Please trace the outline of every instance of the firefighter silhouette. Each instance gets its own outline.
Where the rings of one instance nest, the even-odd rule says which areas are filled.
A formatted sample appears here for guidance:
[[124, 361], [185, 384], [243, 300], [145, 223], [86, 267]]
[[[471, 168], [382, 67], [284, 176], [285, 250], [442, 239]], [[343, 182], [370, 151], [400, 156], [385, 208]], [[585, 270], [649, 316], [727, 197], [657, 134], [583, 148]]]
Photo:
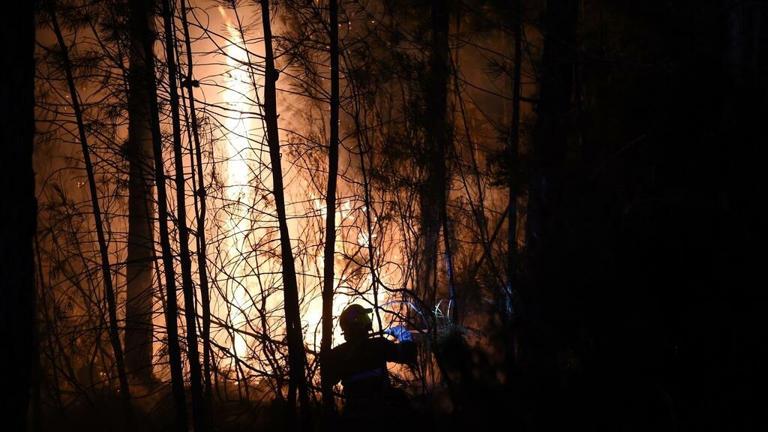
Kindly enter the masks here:
[[411, 364], [416, 362], [416, 346], [409, 331], [402, 324], [383, 331], [397, 338], [398, 343], [371, 334], [372, 328], [371, 309], [354, 304], [344, 310], [339, 319], [341, 328], [346, 342], [332, 349], [327, 355], [325, 374], [334, 385], [340, 381], [343, 386], [344, 406], [341, 418], [342, 425], [358, 427], [364, 422], [369, 429], [379, 429], [396, 417], [403, 416], [408, 410], [408, 401], [404, 393], [392, 387], [387, 369], [387, 362]]

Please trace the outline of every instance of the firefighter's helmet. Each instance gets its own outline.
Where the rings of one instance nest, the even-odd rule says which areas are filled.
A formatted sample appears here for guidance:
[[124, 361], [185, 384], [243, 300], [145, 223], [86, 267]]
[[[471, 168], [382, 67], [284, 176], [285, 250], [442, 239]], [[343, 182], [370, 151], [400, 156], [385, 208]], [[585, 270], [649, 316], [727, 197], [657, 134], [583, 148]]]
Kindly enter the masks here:
[[340, 325], [342, 330], [345, 335], [353, 333], [361, 334], [367, 334], [372, 328], [372, 320], [370, 316], [372, 309], [363, 307], [362, 305], [354, 304], [347, 307], [340, 316]]

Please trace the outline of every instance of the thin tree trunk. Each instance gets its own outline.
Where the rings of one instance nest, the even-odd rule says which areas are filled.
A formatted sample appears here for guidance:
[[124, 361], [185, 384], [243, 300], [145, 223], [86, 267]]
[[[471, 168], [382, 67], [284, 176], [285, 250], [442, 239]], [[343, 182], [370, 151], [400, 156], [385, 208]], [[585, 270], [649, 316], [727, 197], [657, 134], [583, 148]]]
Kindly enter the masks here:
[[295, 429], [296, 400], [297, 390], [301, 411], [299, 429], [307, 431], [311, 429], [311, 417], [305, 372], [306, 362], [300, 317], [297, 283], [293, 256], [286, 217], [278, 129], [276, 101], [276, 82], [279, 74], [275, 68], [270, 19], [269, 0], [261, 0], [263, 30], [265, 43], [265, 65], [266, 75], [264, 91], [264, 101], [265, 119], [270, 156], [273, 181], [273, 192], [278, 218], [280, 234], [284, 303], [289, 354], [289, 392], [288, 399], [289, 421]]
[[203, 375], [205, 386], [205, 397], [210, 405], [211, 389], [210, 367], [211, 355], [210, 332], [210, 302], [207, 269], [207, 244], [205, 230], [205, 221], [207, 209], [206, 202], [206, 191], [204, 183], [204, 174], [202, 162], [202, 154], [195, 105], [193, 71], [193, 64], [188, 23], [186, 15], [187, 11], [185, 0], [181, 0], [181, 16], [186, 46], [188, 68], [185, 86], [188, 92], [191, 116], [192, 131], [194, 142], [194, 147], [199, 189], [195, 192], [200, 204], [199, 215], [197, 219], [198, 257], [202, 311], [202, 335], [204, 352], [203, 357]]
[[150, 15], [138, 17], [131, 14], [129, 27], [130, 55], [128, 100], [129, 132], [127, 151], [127, 157], [129, 164], [129, 202], [127, 268], [126, 322], [125, 327], [126, 365], [129, 376], [134, 377], [140, 383], [148, 384], [152, 381], [153, 295], [153, 252], [154, 246], [152, 217], [154, 213], [151, 185], [152, 149], [152, 134], [149, 113], [149, 98], [156, 96], [150, 92], [150, 85], [144, 81], [147, 67], [141, 32], [145, 29], [154, 34], [154, 20]]
[[441, 214], [443, 235], [445, 251], [446, 266], [446, 270], [449, 286], [449, 301], [447, 315], [450, 320], [455, 323], [460, 323], [460, 318], [459, 309], [457, 304], [456, 297], [452, 250], [451, 241], [452, 237], [448, 222], [447, 209], [446, 204], [444, 200]]
[[420, 196], [421, 225], [423, 241], [421, 255], [421, 279], [420, 284], [428, 303], [434, 303], [437, 293], [436, 280], [437, 256], [440, 230], [446, 216], [446, 155], [450, 138], [449, 128], [446, 120], [449, 53], [448, 40], [449, 18], [449, 5], [443, 0], [433, 0], [431, 10], [432, 34], [429, 60], [430, 70], [429, 80], [426, 85], [426, 118], [425, 122], [426, 138], [427, 177]]
[[[510, 164], [508, 182], [508, 210], [509, 214], [507, 244], [507, 301], [509, 305], [511, 290], [515, 287], [517, 244], [517, 203], [518, 187], [517, 182], [519, 166], [518, 162], [520, 133], [520, 112], [522, 49], [522, 35], [521, 0], [515, 0], [513, 12], [514, 16], [514, 50], [512, 94], [512, 120], [508, 150]], [[509, 306], [504, 310], [509, 314]]]
[[[452, 237], [447, 208], [447, 190], [448, 176], [445, 166], [452, 137], [449, 131], [450, 127], [445, 109], [443, 109], [443, 124], [444, 132], [440, 135], [442, 142], [440, 146], [442, 157], [444, 192], [441, 196], [442, 201], [440, 209], [441, 225], [443, 233], [447, 276], [449, 287], [449, 299], [447, 315], [452, 322], [460, 323], [460, 313], [457, 303], [455, 285], [452, 246], [451, 241]], [[451, 60], [450, 49], [448, 42], [450, 9], [450, 4], [444, 4], [445, 9], [435, 18], [434, 27], [436, 33], [433, 40], [435, 49], [439, 48], [442, 52], [441, 57], [444, 57], [444, 69], [446, 104], [447, 106], [447, 99], [449, 80], [449, 69]], [[461, 16], [458, 2], [455, 11], [457, 26], [457, 32]]]
[[[526, 288], [521, 294], [525, 313], [521, 324], [525, 341], [525, 365], [537, 368], [552, 367], [544, 360], [552, 356], [550, 350], [554, 349], [552, 321], [545, 319], [554, 290], [562, 281], [558, 277], [563, 260], [559, 256], [568, 237], [567, 223], [562, 216], [568, 184], [568, 166], [566, 162], [569, 140], [572, 130], [571, 118], [577, 14], [579, 0], [548, 0], [544, 20], [544, 42], [539, 91], [540, 97], [537, 109], [537, 118], [534, 130], [530, 174], [526, 248]], [[534, 418], [542, 418], [545, 414], [537, 411]]]
[[[174, 430], [181, 432], [187, 430], [186, 407], [182, 365], [178, 334], [178, 326], [177, 322], [178, 310], [173, 252], [170, 245], [168, 221], [167, 194], [165, 186], [166, 180], [163, 163], [162, 142], [160, 127], [158, 102], [156, 97], [151, 97], [149, 101], [150, 115], [152, 126], [153, 158], [154, 162], [154, 177], [157, 190], [159, 234], [165, 278], [166, 299], [165, 306], [165, 314], [169, 363], [171, 374], [171, 381], [175, 410]], [[144, 82], [150, 85], [150, 95], [156, 95], [156, 88], [154, 72], [154, 45], [155, 35], [146, 28], [142, 31], [146, 65]], [[148, 2], [141, 0], [134, 0], [129, 3], [131, 9], [130, 13], [138, 23], [144, 22], [139, 17], [152, 17]]]
[[55, 11], [54, 1], [49, 0], [47, 4], [54, 32], [61, 51], [64, 70], [78, 130], [89, 187], [99, 250], [102, 276], [108, 311], [109, 326], [108, 333], [117, 368], [121, 395], [126, 416], [126, 420], [130, 421], [132, 417], [130, 413], [130, 393], [125, 366], [122, 347], [120, 343], [115, 294], [112, 282], [107, 244], [105, 239], [95, 179], [89, 151], [81, 107], [72, 71], [72, 66], [69, 56], [68, 49], [60, 29]]
[[[328, 6], [330, 17], [330, 45], [331, 67], [331, 122], [330, 126], [331, 138], [328, 147], [328, 188], [325, 198], [325, 243], [323, 277], [323, 333], [320, 345], [320, 357], [322, 361], [330, 351], [333, 340], [333, 286], [336, 238], [336, 180], [339, 167], [339, 41], [338, 4], [336, 0], [330, 0]], [[333, 411], [333, 383], [329, 381], [323, 372], [327, 366], [323, 364], [321, 368], [324, 413], [329, 414]]]
[[531, 171], [532, 176], [530, 188], [527, 249], [532, 256], [541, 256], [549, 249], [555, 222], [555, 215], [553, 211], [563, 197], [565, 160], [569, 130], [568, 126], [573, 88], [574, 49], [571, 45], [575, 39], [578, 7], [578, 0], [548, 0], [545, 16], [545, 38], [543, 54], [540, 90], [540, 99], [537, 109], [537, 121], [534, 133], [533, 164]]
[[191, 254], [189, 250], [189, 231], [187, 226], [185, 192], [185, 182], [183, 166], [179, 101], [177, 82], [177, 67], [174, 48], [176, 44], [170, 0], [163, 0], [162, 9], [165, 37], [166, 59], [168, 71], [172, 124], [177, 210], [177, 219], [179, 238], [180, 258], [186, 327], [187, 354], [190, 371], [190, 384], [192, 397], [193, 419], [195, 431], [200, 432], [208, 430], [207, 416], [205, 410], [201, 383], [202, 379], [199, 358], [196, 324], [196, 305], [194, 299], [194, 288], [191, 271]]
[[0, 88], [0, 140], [3, 144], [0, 159], [0, 184], [4, 191], [4, 203], [0, 221], [0, 287], [0, 338], [3, 342], [2, 361], [4, 365], [2, 377], [8, 402], [3, 402], [2, 413], [6, 430], [27, 430], [29, 395], [34, 366], [38, 364], [35, 335], [34, 272], [33, 238], [36, 230], [37, 210], [35, 198], [35, 178], [32, 165], [34, 126], [34, 44], [35, 38], [34, 7], [31, 1], [19, 4], [20, 10], [0, 28], [0, 39], [4, 47], [0, 75], [3, 84]]
[[[336, 0], [329, 0], [330, 28], [330, 53], [331, 75], [330, 120], [329, 165], [326, 201], [326, 220], [324, 258], [324, 280], [322, 294], [322, 320], [321, 361], [326, 358], [331, 349], [333, 333], [332, 310], [333, 306], [334, 284], [335, 243], [336, 239], [335, 220], [337, 175], [338, 167], [339, 131], [339, 86], [338, 5]], [[321, 376], [323, 405], [325, 414], [330, 414], [334, 407], [333, 383], [328, 380], [325, 372], [327, 365], [321, 363]]]

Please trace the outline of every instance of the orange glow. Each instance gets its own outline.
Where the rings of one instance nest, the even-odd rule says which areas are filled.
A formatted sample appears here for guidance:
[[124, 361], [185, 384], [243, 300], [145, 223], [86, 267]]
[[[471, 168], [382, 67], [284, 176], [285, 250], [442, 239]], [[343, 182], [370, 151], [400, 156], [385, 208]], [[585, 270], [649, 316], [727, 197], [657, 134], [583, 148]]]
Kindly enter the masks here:
[[[226, 290], [227, 300], [232, 306], [224, 314], [232, 327], [236, 330], [245, 330], [248, 318], [247, 312], [251, 307], [249, 298], [255, 281], [247, 263], [251, 217], [250, 208], [254, 200], [254, 189], [251, 183], [254, 170], [252, 159], [252, 142], [260, 142], [263, 138], [263, 131], [255, 127], [254, 121], [246, 115], [251, 109], [254, 90], [250, 75], [247, 69], [248, 57], [243, 47], [244, 43], [237, 28], [230, 22], [223, 7], [219, 6], [219, 11], [226, 24], [227, 32], [231, 41], [225, 47], [227, 69], [222, 96], [228, 111], [224, 122], [225, 130], [222, 153], [226, 159], [225, 196], [228, 208], [225, 226], [228, 236], [224, 238], [228, 276], [236, 280], [228, 280]], [[241, 333], [234, 333], [229, 342], [232, 350], [240, 359], [245, 359], [248, 352], [249, 340]]]
[[[211, 293], [211, 311], [215, 323], [211, 337], [242, 361], [249, 363], [263, 362], [263, 340], [250, 334], [262, 332], [276, 340], [284, 338], [284, 317], [282, 307], [281, 263], [278, 254], [274, 201], [271, 196], [272, 183], [264, 127], [257, 115], [262, 94], [263, 76], [247, 66], [260, 61], [252, 52], [260, 47], [245, 43], [230, 11], [218, 5], [227, 40], [216, 39], [226, 60], [212, 73], [216, 76], [216, 99], [211, 101], [226, 109], [217, 117], [220, 121], [212, 163], [224, 188], [212, 206], [211, 219], [217, 221], [218, 227], [210, 227], [209, 260], [216, 263], [211, 275], [218, 283], [218, 290]], [[319, 350], [321, 335], [322, 301], [321, 293], [324, 264], [324, 254], [321, 234], [327, 214], [325, 199], [311, 192], [312, 176], [297, 168], [288, 151], [284, 150], [283, 154], [288, 223], [294, 249], [301, 303], [300, 307], [305, 343], [311, 351]], [[339, 199], [336, 210], [335, 279], [334, 287], [336, 291], [332, 312], [335, 319], [349, 303], [373, 304], [373, 278], [367, 266], [355, 278], [351, 278], [344, 255], [367, 256], [369, 241], [380, 242], [379, 234], [375, 232], [369, 237], [365, 223], [365, 208], [358, 198]], [[398, 268], [377, 268], [380, 282], [396, 287], [401, 276]], [[333, 340], [336, 345], [344, 339], [335, 320]], [[296, 127], [287, 116], [281, 119], [280, 128]], [[234, 356], [223, 366], [234, 372], [236, 360]], [[390, 300], [381, 289], [379, 303]], [[258, 314], [266, 312], [265, 329]], [[379, 331], [378, 322], [374, 319], [374, 331]], [[260, 367], [268, 370], [272, 366], [261, 363]], [[296, 241], [298, 237], [305, 243], [303, 247]]]

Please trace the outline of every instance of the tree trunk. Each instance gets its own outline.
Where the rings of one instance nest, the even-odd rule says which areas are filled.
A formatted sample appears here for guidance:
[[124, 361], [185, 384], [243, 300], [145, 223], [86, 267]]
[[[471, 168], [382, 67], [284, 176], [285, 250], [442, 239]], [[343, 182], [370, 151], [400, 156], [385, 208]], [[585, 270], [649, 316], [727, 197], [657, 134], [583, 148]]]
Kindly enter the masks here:
[[518, 187], [517, 182], [519, 170], [518, 158], [519, 154], [520, 130], [520, 109], [522, 53], [522, 14], [521, 0], [514, 0], [513, 10], [514, 18], [514, 52], [512, 86], [512, 118], [508, 151], [510, 164], [508, 182], [508, 213], [507, 260], [507, 305], [505, 309], [507, 318], [510, 312], [511, 292], [515, 286], [516, 278], [517, 232], [517, 203]]
[[534, 142], [530, 189], [527, 244], [534, 268], [534, 279], [538, 266], [536, 262], [544, 260], [550, 249], [557, 223], [556, 210], [563, 200], [566, 170], [566, 157], [570, 127], [571, 103], [573, 88], [573, 71], [575, 60], [575, 46], [578, 0], [549, 0], [547, 4], [544, 27], [545, 35], [540, 88], [540, 99], [537, 109], [537, 120], [534, 132]]
[[263, 29], [265, 45], [265, 63], [264, 112], [270, 156], [273, 181], [273, 192], [278, 218], [280, 236], [284, 301], [289, 357], [289, 375], [288, 416], [292, 426], [296, 428], [295, 419], [297, 389], [301, 412], [300, 430], [308, 431], [311, 427], [311, 419], [305, 370], [306, 362], [300, 317], [297, 283], [293, 256], [286, 217], [278, 129], [276, 102], [276, 82], [279, 74], [275, 68], [270, 19], [269, 0], [262, 0], [261, 5]]
[[186, 327], [187, 354], [190, 371], [190, 383], [192, 399], [194, 430], [200, 432], [208, 430], [201, 383], [202, 379], [200, 366], [196, 325], [196, 308], [191, 269], [191, 255], [189, 249], [189, 231], [187, 226], [185, 194], [185, 182], [183, 166], [179, 101], [177, 82], [177, 68], [175, 54], [175, 37], [170, 0], [163, 0], [162, 9], [165, 37], [166, 59], [168, 71], [172, 124], [177, 210], [177, 221], [179, 237], [180, 258]]
[[3, 84], [0, 88], [0, 140], [3, 144], [0, 160], [0, 184], [4, 191], [5, 202], [13, 205], [3, 206], [0, 223], [0, 292], [2, 296], [0, 303], [0, 337], [4, 342], [2, 363], [14, 367], [4, 367], [2, 377], [8, 402], [3, 404], [2, 412], [6, 429], [22, 431], [27, 429], [30, 383], [38, 360], [36, 356], [35, 341], [33, 258], [32, 242], [36, 227], [37, 213], [32, 162], [34, 127], [34, 64], [33, 60], [35, 33], [33, 3], [20, 3], [21, 10], [5, 23], [0, 30], [0, 40], [5, 48], [0, 75]]
[[197, 251], [202, 309], [202, 336], [204, 352], [203, 357], [203, 376], [205, 388], [205, 397], [209, 408], [211, 395], [211, 380], [210, 371], [211, 353], [210, 330], [210, 302], [207, 269], [207, 244], [205, 230], [205, 221], [207, 209], [206, 202], [206, 190], [204, 184], [204, 177], [202, 161], [202, 154], [195, 105], [193, 71], [193, 64], [189, 31], [186, 15], [187, 10], [185, 0], [181, 0], [181, 16], [185, 39], [186, 47], [188, 68], [185, 86], [188, 91], [196, 165], [199, 189], [195, 192], [200, 204], [197, 222], [197, 231], [198, 247]]
[[[158, 214], [159, 233], [165, 279], [166, 299], [165, 310], [166, 332], [173, 399], [175, 408], [175, 419], [174, 430], [182, 432], [187, 430], [186, 407], [181, 354], [178, 337], [178, 329], [177, 320], [178, 310], [173, 252], [170, 245], [168, 221], [167, 196], [165, 185], [166, 176], [164, 171], [158, 102], [156, 97], [151, 97], [149, 101], [150, 116], [152, 127], [152, 135], [154, 170], [154, 177], [157, 190]], [[146, 56], [146, 65], [144, 82], [150, 85], [149, 95], [156, 95], [156, 88], [154, 72], [154, 36], [147, 28], [138, 33], [143, 35], [144, 52]], [[149, 4], [142, 0], [134, 0], [129, 3], [131, 10], [131, 15], [137, 17], [148, 17], [151, 12], [148, 8]], [[133, 22], [141, 23], [145, 21], [138, 19]]]
[[60, 29], [55, 11], [55, 5], [53, 0], [49, 0], [47, 4], [51, 20], [52, 27], [61, 51], [63, 66], [78, 130], [87, 177], [93, 212], [101, 265], [102, 276], [107, 304], [109, 325], [108, 333], [118, 373], [121, 397], [127, 421], [131, 420], [130, 407], [130, 393], [119, 334], [115, 293], [113, 286], [106, 240], [104, 234], [100, 208], [93, 168], [90, 157], [90, 151], [88, 146], [84, 121], [77, 91], [72, 71], [72, 65], [70, 60], [67, 46]]
[[433, 0], [431, 10], [432, 33], [429, 59], [430, 75], [425, 89], [426, 101], [425, 125], [426, 139], [425, 153], [427, 168], [426, 178], [421, 192], [420, 201], [422, 246], [420, 287], [427, 302], [431, 304], [435, 302], [437, 294], [436, 280], [437, 258], [440, 230], [446, 215], [446, 183], [447, 179], [445, 161], [450, 139], [449, 125], [446, 120], [448, 79], [449, 75], [449, 53], [448, 40], [449, 18], [449, 5], [443, 0]]
[[504, 306], [504, 316], [507, 322], [511, 319], [512, 310], [512, 291], [517, 287], [517, 197], [519, 189], [520, 169], [519, 157], [520, 149], [520, 81], [523, 58], [523, 28], [521, 0], [515, 0], [512, 12], [514, 16], [514, 56], [512, 74], [512, 123], [509, 133], [509, 176], [507, 184], [509, 194], [507, 198], [509, 217], [507, 237], [507, 273], [506, 302]]
[[[338, 163], [339, 137], [339, 58], [338, 35], [338, 7], [337, 0], [330, 0], [329, 4], [330, 26], [330, 54], [331, 76], [330, 116], [329, 168], [326, 201], [326, 222], [324, 256], [324, 280], [322, 294], [322, 320], [321, 361], [326, 358], [332, 347], [333, 328], [332, 315], [334, 288], [335, 243], [336, 239], [335, 222], [336, 194]], [[329, 382], [324, 371], [327, 365], [321, 364], [321, 376], [323, 405], [325, 414], [331, 414], [334, 407], [333, 383]]]
[[152, 134], [149, 113], [149, 99], [157, 96], [150, 92], [150, 85], [144, 81], [147, 76], [147, 64], [143, 44], [143, 30], [155, 34], [153, 15], [136, 16], [132, 13], [129, 18], [130, 59], [128, 99], [129, 133], [127, 148], [127, 157], [129, 164], [129, 203], [127, 267], [126, 325], [125, 329], [126, 365], [129, 375], [141, 383], [148, 384], [152, 381], [153, 299], [153, 250], [154, 246], [152, 218], [154, 214], [153, 198], [151, 189], [152, 151]]
[[[548, 0], [544, 19], [544, 44], [539, 89], [540, 97], [537, 109], [537, 118], [534, 130], [530, 176], [526, 250], [528, 257], [527, 264], [526, 289], [520, 292], [525, 310], [522, 325], [525, 344], [524, 362], [527, 376], [538, 377], [536, 383], [542, 390], [532, 403], [534, 407], [544, 406], [549, 399], [542, 395], [555, 391], [553, 384], [543, 377], [554, 375], [556, 366], [548, 360], [555, 357], [559, 332], [556, 327], [560, 321], [552, 315], [553, 304], [560, 299], [568, 280], [563, 276], [562, 265], [567, 264], [564, 251], [573, 234], [568, 231], [565, 208], [569, 175], [566, 159], [572, 129], [571, 114], [578, 0]], [[533, 408], [532, 418], [549, 426], [552, 419], [544, 409]]]

